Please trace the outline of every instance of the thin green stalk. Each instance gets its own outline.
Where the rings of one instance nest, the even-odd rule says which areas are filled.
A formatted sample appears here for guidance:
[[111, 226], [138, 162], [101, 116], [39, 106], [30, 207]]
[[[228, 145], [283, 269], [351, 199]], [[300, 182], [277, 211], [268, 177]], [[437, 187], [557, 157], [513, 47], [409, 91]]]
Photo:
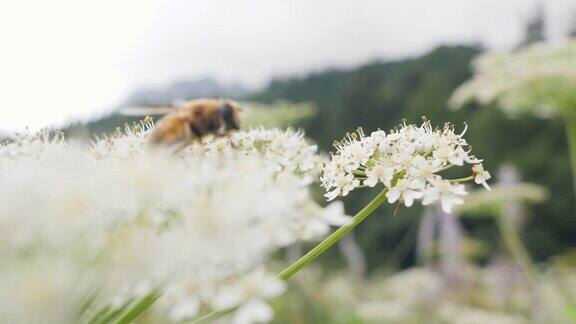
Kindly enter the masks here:
[[126, 324], [130, 323], [151, 306], [161, 295], [161, 293], [157, 291], [153, 291], [138, 300], [135, 301], [133, 306], [132, 306], [126, 311], [113, 321], [114, 324]]
[[285, 280], [291, 277], [300, 270], [323, 253], [342, 238], [345, 235], [366, 219], [372, 212], [384, 202], [386, 198], [385, 195], [387, 190], [383, 189], [370, 203], [354, 216], [350, 224], [344, 225], [334, 232], [297, 261], [281, 272], [278, 276], [280, 279]]
[[[535, 298], [532, 302], [532, 315], [535, 319], [539, 317], [543, 307], [547, 308], [546, 304], [542, 304], [543, 296], [539, 283], [540, 273], [538, 269], [534, 264], [528, 252], [524, 246], [513, 223], [508, 218], [503, 215], [498, 215], [497, 221], [505, 243], [513, 258], [518, 265], [523, 275], [528, 283]], [[560, 295], [564, 300], [566, 297], [560, 290]], [[537, 322], [541, 322], [538, 319]]]
[[449, 164], [441, 168], [437, 171], [435, 172], [441, 172], [449, 169], [453, 167], [455, 165], [451, 164]]
[[573, 114], [565, 114], [564, 119], [566, 132], [571, 164], [571, 168], [573, 183], [573, 189], [576, 196], [576, 116]]
[[[289, 279], [291, 277], [322, 254], [358, 225], [364, 221], [371, 213], [385, 201], [386, 197], [385, 195], [387, 191], [385, 188], [367, 205], [353, 217], [351, 223], [341, 227], [326, 238], [298, 260], [278, 274], [278, 278], [285, 280]], [[193, 322], [194, 324], [205, 323], [218, 319], [233, 312], [238, 307], [229, 308], [213, 312]]]
[[528, 252], [524, 246], [512, 222], [506, 217], [502, 215], [496, 216], [498, 225], [505, 243], [508, 249], [515, 261], [517, 263], [526, 279], [533, 288], [537, 289], [538, 278], [539, 274], [537, 269], [534, 265]]
[[461, 182], [465, 182], [470, 181], [474, 179], [474, 175], [472, 175], [467, 177], [455, 179], [449, 179], [448, 181], [456, 183]]

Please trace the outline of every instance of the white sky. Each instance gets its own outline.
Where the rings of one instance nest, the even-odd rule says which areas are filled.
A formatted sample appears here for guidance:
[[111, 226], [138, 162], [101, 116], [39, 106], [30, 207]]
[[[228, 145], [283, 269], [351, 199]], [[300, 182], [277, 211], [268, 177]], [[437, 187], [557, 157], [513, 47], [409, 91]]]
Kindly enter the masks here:
[[[34, 129], [96, 114], [110, 109], [130, 91], [142, 85], [162, 85], [175, 79], [211, 76], [227, 81], [238, 80], [252, 86], [261, 86], [272, 77], [304, 73], [330, 66], [350, 66], [375, 58], [394, 58], [419, 54], [439, 44], [480, 41], [494, 48], [505, 48], [514, 45], [521, 36], [523, 24], [529, 17], [537, 0], [306, 0], [284, 1], [262, 0], [50, 0], [15, 0], [0, 2], [0, 130], [16, 130], [28, 126]], [[539, 0], [546, 5], [551, 37], [560, 37], [576, 7], [573, 0]]]

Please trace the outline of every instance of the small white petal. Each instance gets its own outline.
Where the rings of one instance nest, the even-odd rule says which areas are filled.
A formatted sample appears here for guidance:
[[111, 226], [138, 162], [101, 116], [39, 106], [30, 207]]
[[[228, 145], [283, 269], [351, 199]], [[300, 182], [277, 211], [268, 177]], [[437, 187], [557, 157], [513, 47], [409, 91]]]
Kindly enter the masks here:
[[393, 203], [397, 201], [400, 198], [401, 194], [400, 190], [396, 188], [391, 188], [386, 194], [387, 199], [388, 197], [388, 202], [392, 204]]

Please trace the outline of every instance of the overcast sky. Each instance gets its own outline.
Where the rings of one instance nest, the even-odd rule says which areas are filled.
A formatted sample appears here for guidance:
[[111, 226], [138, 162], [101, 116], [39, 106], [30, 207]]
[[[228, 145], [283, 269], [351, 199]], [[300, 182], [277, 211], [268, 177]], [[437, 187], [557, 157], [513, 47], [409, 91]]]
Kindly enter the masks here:
[[[252, 87], [261, 86], [272, 77], [299, 74], [332, 66], [348, 67], [376, 58], [390, 59], [420, 54], [442, 43], [480, 42], [493, 48], [505, 49], [516, 44], [522, 35], [523, 25], [533, 11], [536, 0], [357, 0], [353, 1], [315, 0], [276, 1], [266, 0], [210, 0], [200, 1], [178, 0], [60, 0], [42, 1], [17, 0], [0, 2], [0, 130], [16, 130], [28, 126], [34, 129], [96, 114], [112, 108], [127, 93], [140, 86], [161, 85], [176, 79], [212, 76], [225, 81], [241, 81]], [[573, 0], [541, 0], [545, 5], [550, 24], [548, 33], [554, 38], [560, 38], [576, 8]]]

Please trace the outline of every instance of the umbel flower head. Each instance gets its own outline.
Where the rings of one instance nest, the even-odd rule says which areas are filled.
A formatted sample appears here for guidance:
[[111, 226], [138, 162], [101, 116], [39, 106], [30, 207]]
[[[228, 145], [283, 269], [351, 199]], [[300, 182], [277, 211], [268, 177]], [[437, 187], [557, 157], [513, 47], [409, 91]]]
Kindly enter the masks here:
[[473, 62], [474, 77], [457, 89], [450, 101], [451, 108], [459, 108], [468, 101], [475, 100], [482, 104], [497, 102], [501, 108], [512, 115], [516, 115], [523, 112], [529, 112], [541, 117], [553, 117], [567, 109], [573, 109], [576, 105], [576, 39], [569, 39], [564, 41], [536, 43], [516, 52], [489, 52], [482, 55]]
[[[421, 200], [423, 205], [429, 205], [436, 202], [440, 202], [444, 211], [451, 212], [454, 205], [463, 204], [463, 198], [467, 193], [462, 182], [473, 180], [490, 190], [486, 181], [490, 178], [490, 174], [484, 170], [480, 160], [470, 154], [467, 141], [463, 138], [466, 128], [459, 134], [455, 132], [453, 124], [446, 124], [441, 128], [434, 129], [429, 121], [425, 120], [420, 126], [405, 123], [387, 133], [381, 130], [375, 131], [367, 137], [361, 129], [347, 135], [343, 140], [335, 143], [336, 152], [332, 154], [330, 161], [325, 164], [321, 181], [327, 192], [324, 196], [330, 201], [339, 196], [345, 196], [352, 190], [362, 186], [373, 187], [381, 183], [387, 190], [386, 196], [389, 203], [401, 202], [407, 207], [411, 207], [416, 200]], [[444, 179], [441, 172], [454, 167], [464, 167], [471, 163], [470, 176], [458, 179]]]

